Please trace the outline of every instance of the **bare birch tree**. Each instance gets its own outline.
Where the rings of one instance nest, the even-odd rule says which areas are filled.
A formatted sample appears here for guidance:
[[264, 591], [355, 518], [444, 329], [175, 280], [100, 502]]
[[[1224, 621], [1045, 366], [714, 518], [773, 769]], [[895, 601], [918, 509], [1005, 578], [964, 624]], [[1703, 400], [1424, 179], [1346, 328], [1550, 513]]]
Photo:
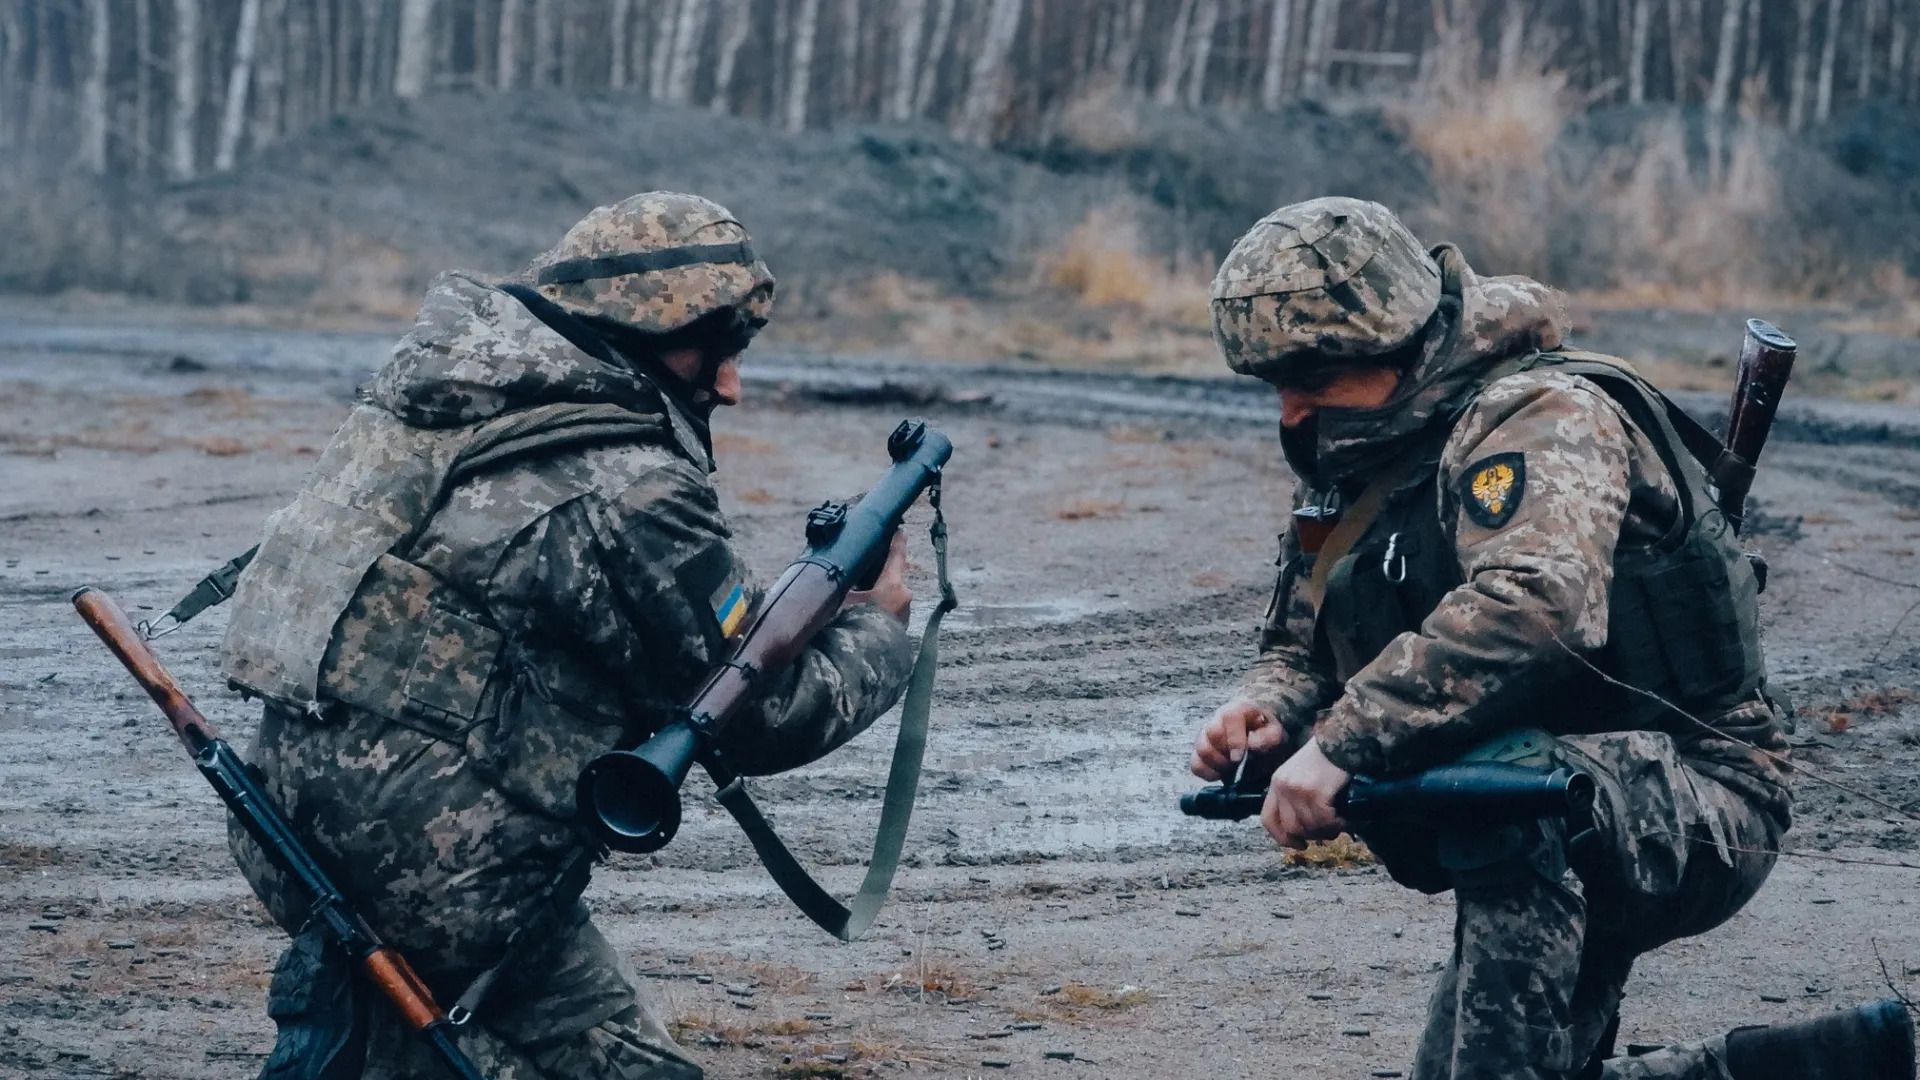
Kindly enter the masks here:
[[1212, 47], [1220, 12], [1219, 0], [1199, 0], [1190, 32], [1191, 40], [1191, 53], [1186, 97], [1187, 105], [1197, 107], [1203, 103], [1207, 76], [1211, 59]]
[[936, 0], [936, 13], [915, 93], [915, 115], [929, 116], [935, 92], [938, 87], [942, 60], [947, 52], [957, 0]]
[[722, 38], [719, 48], [711, 107], [716, 111], [725, 111], [731, 104], [738, 56], [749, 38], [754, 25], [752, 7], [748, 0], [725, 0], [722, 15]]
[[89, 57], [79, 100], [81, 160], [87, 170], [97, 175], [106, 174], [108, 167], [108, 132], [109, 120], [108, 91], [111, 48], [110, 26], [111, 14], [107, 0], [88, 0], [85, 15], [89, 34]]
[[661, 96], [671, 102], [682, 103], [691, 102], [694, 78], [700, 57], [698, 46], [704, 29], [707, 10], [707, 0], [681, 0], [671, 42], [667, 45], [668, 61]]
[[1309, 94], [1319, 94], [1326, 86], [1327, 56], [1333, 45], [1339, 14], [1340, 0], [1314, 0], [1303, 63], [1303, 91]]
[[895, 7], [896, 33], [892, 84], [889, 89], [887, 118], [896, 121], [908, 120], [914, 115], [916, 80], [925, 15], [925, 0], [899, 0]]
[[1268, 110], [1278, 110], [1283, 100], [1286, 70], [1285, 65], [1292, 19], [1292, 0], [1272, 0], [1267, 45], [1263, 67], [1260, 97], [1262, 107]]
[[169, 170], [176, 179], [189, 179], [194, 175], [197, 163], [195, 150], [197, 114], [199, 102], [199, 47], [200, 43], [199, 0], [174, 0], [172, 67], [172, 105], [170, 133]]
[[501, 0], [496, 39], [496, 86], [503, 91], [515, 86], [517, 79], [522, 8], [522, 0]]
[[1631, 30], [1628, 58], [1628, 101], [1635, 105], [1644, 103], [1646, 96], [1647, 64], [1652, 16], [1651, 0], [1633, 0]]
[[793, 39], [784, 120], [787, 130], [796, 132], [804, 129], [808, 119], [809, 92], [813, 76], [813, 60], [819, 10], [821, 0], [800, 0], [793, 27]]
[[1830, 118], [1836, 65], [1837, 47], [1839, 37], [1841, 6], [1840, 0], [1828, 0], [1828, 16], [1823, 44], [1815, 111], [1815, 122], [1824, 123]]
[[1179, 0], [1179, 6], [1168, 35], [1164, 61], [1154, 99], [1161, 105], [1172, 105], [1178, 100], [1179, 86], [1184, 74], [1187, 55], [1187, 40], [1196, 0]]
[[417, 97], [427, 89], [432, 55], [433, 0], [402, 0], [398, 26], [397, 50], [393, 76], [393, 95], [402, 99]]
[[1712, 81], [1708, 99], [1709, 112], [1716, 117], [1726, 114], [1736, 74], [1736, 49], [1739, 39], [1741, 21], [1747, 0], [1725, 0], [1721, 18]]
[[1023, 0], [993, 0], [981, 44], [972, 67], [959, 129], [961, 137], [984, 143], [990, 139], [1001, 107], [1005, 104], [1009, 57], [1012, 51], [1022, 14]]
[[222, 172], [231, 170], [234, 166], [245, 123], [248, 96], [251, 88], [261, 6], [260, 0], [243, 0], [237, 29], [233, 60], [216, 149], [214, 168]]

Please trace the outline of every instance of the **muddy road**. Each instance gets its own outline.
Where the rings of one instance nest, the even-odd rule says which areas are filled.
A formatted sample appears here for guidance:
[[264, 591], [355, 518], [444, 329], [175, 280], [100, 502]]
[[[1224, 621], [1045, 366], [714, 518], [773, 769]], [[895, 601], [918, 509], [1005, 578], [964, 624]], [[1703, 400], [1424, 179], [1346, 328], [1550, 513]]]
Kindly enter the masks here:
[[[748, 407], [719, 417], [720, 485], [761, 571], [771, 575], [796, 548], [806, 507], [865, 486], [884, 466], [884, 435], [902, 413], [929, 414], [957, 443], [947, 495], [962, 608], [952, 619], [923, 796], [893, 903], [863, 942], [836, 945], [787, 907], [697, 780], [682, 836], [658, 857], [618, 857], [588, 893], [600, 919], [713, 1077], [919, 1075], [1110, 1076], [1392, 1076], [1407, 1062], [1451, 927], [1450, 903], [1399, 890], [1374, 867], [1289, 866], [1254, 828], [1191, 824], [1174, 813], [1190, 736], [1249, 660], [1287, 490], [1264, 395], [1223, 384], [788, 359], [757, 362]], [[247, 1077], [257, 1071], [272, 1033], [262, 1009], [267, 973], [281, 943], [231, 866], [216, 804], [154, 711], [71, 614], [67, 594], [91, 582], [149, 617], [254, 538], [261, 518], [286, 498], [387, 346], [384, 337], [198, 328], [157, 320], [73, 327], [0, 308], [0, 1077]], [[1853, 790], [1912, 807], [1920, 784], [1920, 415], [1800, 403], [1770, 452], [1756, 490], [1758, 541], [1775, 568], [1766, 602], [1776, 683], [1798, 704], [1800, 760]], [[1628, 993], [1623, 1040], [1655, 1044], [1818, 1011], [1920, 983], [1920, 871], [1876, 864], [1920, 862], [1914, 821], [1865, 798], [1805, 780], [1789, 857], [1749, 908], [1726, 926], [1646, 959]], [[857, 882], [891, 743], [891, 720], [826, 762], [755, 786], [793, 844], [845, 893]], [[251, 739], [252, 711], [221, 691], [212, 663], [225, 618], [217, 611], [161, 643], [161, 654], [237, 743]], [[902, 400], [945, 389], [932, 403], [853, 404], [881, 384]]]

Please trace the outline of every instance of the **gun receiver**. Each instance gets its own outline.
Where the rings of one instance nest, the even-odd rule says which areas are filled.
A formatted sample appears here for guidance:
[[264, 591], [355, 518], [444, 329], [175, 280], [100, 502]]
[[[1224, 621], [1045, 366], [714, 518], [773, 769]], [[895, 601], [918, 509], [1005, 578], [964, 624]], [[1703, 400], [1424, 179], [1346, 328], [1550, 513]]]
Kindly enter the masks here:
[[[1491, 761], [1445, 765], [1403, 778], [1382, 780], [1356, 776], [1334, 802], [1340, 817], [1358, 826], [1398, 820], [1439, 820], [1495, 824], [1540, 817], [1576, 818], [1590, 811], [1594, 796], [1594, 782], [1590, 774], [1562, 767], [1549, 771]], [[1179, 808], [1188, 816], [1214, 820], [1239, 820], [1259, 815], [1267, 790], [1263, 781], [1255, 787], [1216, 785], [1182, 795]]]
[[636, 749], [614, 751], [594, 759], [581, 773], [576, 790], [579, 813], [601, 843], [616, 850], [643, 853], [660, 849], [674, 837], [681, 819], [681, 785], [697, 759], [722, 789], [737, 778], [713, 748], [729, 721], [754, 698], [763, 677], [784, 668], [802, 653], [810, 640], [836, 616], [849, 589], [871, 583], [884, 563], [892, 537], [912, 503], [937, 482], [953, 448], [948, 438], [920, 421], [905, 421], [890, 435], [888, 448], [894, 464], [869, 492], [851, 505], [828, 503], [808, 515], [807, 547], [770, 589], [760, 611], [729, 658], [718, 666], [684, 709], [684, 717], [666, 725]]

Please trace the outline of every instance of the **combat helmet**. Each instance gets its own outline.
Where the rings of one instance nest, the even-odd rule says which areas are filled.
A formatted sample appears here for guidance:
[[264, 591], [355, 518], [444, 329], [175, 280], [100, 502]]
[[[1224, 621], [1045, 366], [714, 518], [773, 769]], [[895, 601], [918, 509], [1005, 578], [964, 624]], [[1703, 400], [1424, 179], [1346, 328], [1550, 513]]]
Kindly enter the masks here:
[[770, 315], [775, 282], [767, 266], [755, 254], [746, 230], [727, 209], [709, 200], [680, 192], [652, 191], [595, 209], [568, 231], [554, 248], [534, 260], [529, 271], [539, 292], [574, 315], [601, 326], [616, 325], [642, 335], [668, 335], [717, 312], [733, 310], [746, 325], [758, 328]]
[[1376, 203], [1347, 197], [1324, 197], [1283, 207], [1263, 218], [1234, 245], [1214, 279], [1211, 292], [1214, 335], [1229, 366], [1237, 373], [1283, 382], [1303, 368], [1385, 357], [1413, 343], [1437, 308], [1441, 292], [1440, 266], [1390, 210]]

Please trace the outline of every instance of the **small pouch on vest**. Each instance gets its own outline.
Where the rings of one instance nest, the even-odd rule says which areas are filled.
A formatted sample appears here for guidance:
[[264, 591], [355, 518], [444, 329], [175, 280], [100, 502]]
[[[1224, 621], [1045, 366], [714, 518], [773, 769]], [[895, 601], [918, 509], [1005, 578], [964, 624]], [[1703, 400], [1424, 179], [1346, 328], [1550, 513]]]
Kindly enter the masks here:
[[503, 635], [465, 606], [427, 570], [388, 554], [377, 559], [336, 628], [321, 669], [321, 696], [372, 712], [437, 737], [458, 737], [478, 718], [482, 701], [504, 643]]

